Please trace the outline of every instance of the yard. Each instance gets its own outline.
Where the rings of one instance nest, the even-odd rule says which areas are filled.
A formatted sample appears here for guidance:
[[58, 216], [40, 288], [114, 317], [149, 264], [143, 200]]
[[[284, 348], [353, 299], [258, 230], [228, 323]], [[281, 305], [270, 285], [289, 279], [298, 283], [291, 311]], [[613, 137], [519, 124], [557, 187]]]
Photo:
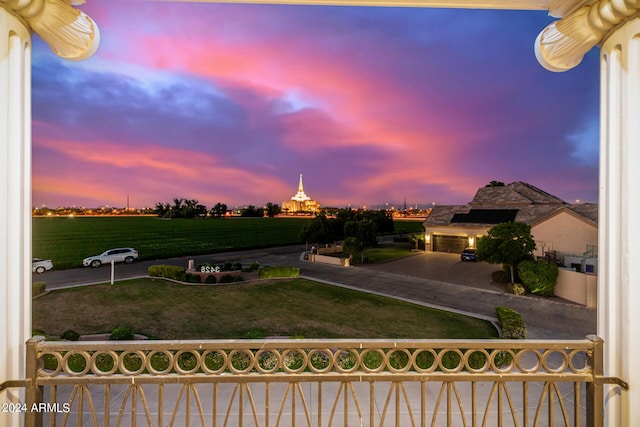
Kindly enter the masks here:
[[430, 339], [445, 338], [476, 339], [497, 338], [497, 332], [489, 322], [378, 296], [301, 279], [279, 280], [219, 286], [207, 285], [200, 286], [180, 285], [157, 279], [137, 279], [118, 283], [112, 286], [107, 284], [53, 291], [33, 300], [33, 328], [50, 336], [59, 336], [66, 330], [71, 329], [81, 334], [107, 333], [118, 326], [130, 326], [135, 332], [159, 339], [212, 339], [261, 338], [271, 336], [314, 338], [391, 338]]

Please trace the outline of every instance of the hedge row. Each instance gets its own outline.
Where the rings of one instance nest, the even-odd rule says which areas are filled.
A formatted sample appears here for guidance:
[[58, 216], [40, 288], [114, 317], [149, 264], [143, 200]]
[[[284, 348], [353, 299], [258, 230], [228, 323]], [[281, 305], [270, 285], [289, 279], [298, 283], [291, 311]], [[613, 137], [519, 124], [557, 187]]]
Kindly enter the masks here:
[[495, 312], [496, 312], [496, 316], [503, 333], [503, 338], [508, 339], [526, 339], [527, 334], [524, 319], [520, 314], [513, 310], [506, 307], [496, 307]]
[[168, 265], [153, 265], [148, 268], [148, 275], [154, 277], [159, 277], [172, 279], [180, 281], [185, 281], [186, 278], [185, 273], [185, 268], [176, 266]]
[[297, 267], [276, 267], [272, 266], [270, 267], [263, 267], [258, 269], [258, 277], [262, 279], [273, 278], [298, 277], [301, 270]]
[[[110, 335], [109, 340], [134, 340], [135, 336], [134, 332], [132, 328], [127, 326], [118, 326], [112, 330]], [[78, 341], [80, 337], [79, 333], [73, 330], [66, 330], [61, 334], [60, 338], [64, 340], [73, 341]], [[41, 333], [44, 335], [44, 332]]]
[[35, 282], [33, 283], [32, 284], [32, 297], [38, 296], [39, 295], [45, 292], [46, 288], [46, 283], [44, 282]]
[[[154, 277], [159, 277], [172, 279], [185, 282], [197, 283], [201, 283], [201, 278], [200, 274], [196, 274], [186, 273], [184, 268], [170, 265], [156, 265], [148, 267], [148, 275]], [[297, 267], [263, 267], [258, 269], [258, 278], [264, 278], [299, 277], [300, 269]], [[217, 283], [229, 283], [243, 280], [240, 276], [225, 274], [217, 279]], [[210, 274], [205, 281], [207, 283], [215, 283], [216, 278]], [[214, 279], [209, 279], [211, 277]]]

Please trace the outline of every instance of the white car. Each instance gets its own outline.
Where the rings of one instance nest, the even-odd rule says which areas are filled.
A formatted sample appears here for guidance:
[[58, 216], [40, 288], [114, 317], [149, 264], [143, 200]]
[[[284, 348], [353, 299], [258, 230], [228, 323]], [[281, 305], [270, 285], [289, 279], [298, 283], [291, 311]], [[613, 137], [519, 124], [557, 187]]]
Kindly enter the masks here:
[[33, 258], [32, 261], [32, 272], [34, 272], [40, 274], [52, 269], [53, 268], [53, 264], [51, 260], [45, 260], [37, 258]]
[[123, 262], [129, 264], [138, 258], [138, 252], [132, 248], [114, 248], [106, 251], [99, 255], [87, 257], [83, 261], [83, 266], [90, 266], [96, 268], [103, 264], [109, 264], [112, 262]]

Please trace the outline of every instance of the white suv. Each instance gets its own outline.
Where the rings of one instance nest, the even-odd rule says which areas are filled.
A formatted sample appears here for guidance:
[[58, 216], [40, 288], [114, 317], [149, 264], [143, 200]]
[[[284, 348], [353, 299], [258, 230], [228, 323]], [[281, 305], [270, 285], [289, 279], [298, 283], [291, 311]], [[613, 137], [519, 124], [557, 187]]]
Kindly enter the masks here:
[[128, 264], [132, 263], [136, 259], [138, 258], [138, 252], [132, 248], [116, 248], [114, 249], [110, 249], [99, 255], [87, 257], [83, 261], [83, 266], [99, 267], [102, 264], [107, 264], [112, 262], [124, 262]]

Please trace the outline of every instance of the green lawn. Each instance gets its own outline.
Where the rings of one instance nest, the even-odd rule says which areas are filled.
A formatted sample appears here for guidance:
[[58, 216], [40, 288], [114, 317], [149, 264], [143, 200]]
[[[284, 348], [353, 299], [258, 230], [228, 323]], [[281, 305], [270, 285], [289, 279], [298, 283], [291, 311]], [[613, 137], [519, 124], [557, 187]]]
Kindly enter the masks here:
[[177, 256], [205, 254], [238, 249], [244, 249], [294, 244], [299, 242], [298, 235], [300, 231], [310, 220], [309, 218], [238, 218], [216, 219], [177, 219], [169, 220], [152, 217], [58, 217], [54, 218], [34, 217], [32, 221], [33, 227], [33, 256], [53, 260], [56, 269], [82, 266], [82, 259], [88, 256], [99, 254], [108, 249], [115, 247], [133, 247], [137, 249], [142, 259], [159, 259]]
[[391, 299], [300, 279], [283, 280], [237, 284], [225, 286], [199, 286], [177, 285], [162, 280], [138, 279], [118, 283], [112, 286], [107, 284], [53, 291], [33, 300], [33, 328], [57, 337], [69, 328], [82, 334], [107, 333], [117, 326], [131, 326], [136, 332], [160, 339], [223, 339], [272, 336], [292, 336], [308, 338], [432, 338], [486, 339], [498, 337], [495, 328], [488, 322], [452, 313], [427, 308]]
[[[312, 218], [266, 218], [180, 219], [167, 220], [154, 217], [133, 217], [36, 217], [32, 218], [33, 234], [33, 257], [52, 259], [56, 269], [62, 269], [82, 266], [82, 259], [91, 255], [97, 255], [108, 249], [116, 247], [133, 247], [139, 251], [141, 259], [159, 259], [171, 257], [206, 254], [234, 250], [276, 246], [300, 243], [298, 236], [303, 227], [310, 222]], [[423, 231], [422, 222], [395, 220], [396, 229], [405, 232]]]
[[[400, 243], [386, 243], [376, 247], [368, 248], [364, 248], [364, 254], [365, 263], [377, 263], [407, 256], [415, 253], [413, 250], [413, 244], [406, 242]], [[351, 264], [361, 264], [361, 254], [355, 254]], [[330, 253], [326, 255], [340, 258], [348, 256], [342, 252], [338, 252], [336, 253]]]
[[364, 252], [364, 257], [368, 260], [367, 263], [378, 263], [378, 262], [390, 260], [406, 256], [411, 255], [413, 246], [411, 243], [406, 243], [402, 244], [388, 244], [377, 247], [370, 248], [366, 248]]

